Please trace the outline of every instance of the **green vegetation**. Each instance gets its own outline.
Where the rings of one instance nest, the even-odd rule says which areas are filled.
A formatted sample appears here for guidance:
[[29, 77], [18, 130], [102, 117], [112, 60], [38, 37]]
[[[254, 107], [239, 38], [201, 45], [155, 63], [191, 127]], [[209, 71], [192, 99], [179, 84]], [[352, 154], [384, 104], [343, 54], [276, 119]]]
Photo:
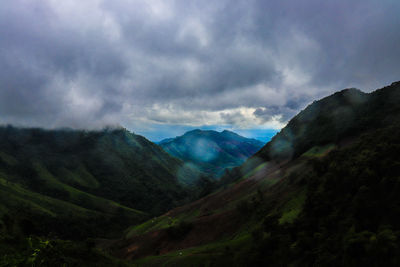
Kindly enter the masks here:
[[[397, 266], [400, 262], [400, 222], [398, 218], [400, 203], [400, 158], [398, 152], [400, 148], [400, 126], [375, 131], [363, 135], [356, 141], [344, 148], [334, 150], [322, 158], [312, 158], [305, 162], [309, 171], [305, 173], [287, 176], [285, 182], [274, 186], [271, 196], [258, 193], [246, 200], [239, 201], [236, 207], [237, 215], [243, 217], [242, 227], [237, 229], [237, 236], [248, 236], [243, 239], [228, 238], [192, 248], [179, 250], [162, 255], [143, 258], [133, 262], [139, 266], [178, 266], [182, 264], [192, 266], [285, 266], [289, 265], [298, 266]], [[274, 204], [274, 199], [283, 193], [287, 195]]]
[[151, 231], [167, 228], [173, 225], [176, 221], [170, 217], [166, 216], [161, 216], [163, 217], [154, 218], [149, 220], [142, 224], [135, 226], [128, 230], [126, 237], [129, 238], [135, 235], [139, 235], [144, 234]]
[[0, 256], [0, 266], [24, 266], [28, 267], [35, 266], [105, 266], [117, 266], [124, 267], [129, 265], [123, 261], [114, 258], [105, 253], [98, 250], [94, 247], [94, 240], [87, 240], [84, 242], [79, 242], [65, 241], [57, 239], [44, 239], [36, 237], [29, 237], [18, 240], [16, 239], [0, 237], [0, 250], [3, 252]]
[[263, 162], [276, 162], [280, 163], [289, 161], [297, 158], [304, 154], [311, 156], [321, 155], [331, 149], [335, 145], [340, 145], [339, 142], [345, 142], [369, 130], [387, 127], [400, 122], [400, 110], [399, 106], [400, 96], [400, 84], [398, 82], [368, 94], [355, 89], [346, 89], [314, 102], [290, 120], [288, 124], [277, 134], [260, 150], [235, 171], [224, 175], [221, 179], [229, 183], [239, 180], [247, 173]]
[[301, 191], [303, 192], [298, 193], [291, 199], [285, 205], [282, 211], [282, 216], [279, 220], [279, 224], [289, 223], [293, 223], [300, 213], [301, 212], [306, 199], [306, 190]]
[[[18, 264], [27, 264], [26, 249], [23, 244], [28, 237], [54, 240], [67, 239], [78, 243], [90, 237], [113, 238], [117, 237], [130, 225], [139, 223], [152, 216], [156, 216], [171, 208], [195, 198], [202, 189], [195, 187], [188, 188], [177, 179], [177, 173], [184, 168], [183, 162], [170, 156], [159, 147], [140, 136], [135, 135], [123, 129], [107, 129], [99, 131], [24, 129], [8, 126], [0, 128], [0, 238], [0, 245], [4, 246], [11, 240], [16, 240], [9, 245], [12, 253], [3, 259], [3, 263], [9, 260], [12, 266], [12, 258], [22, 257]], [[185, 170], [184, 175], [198, 177], [197, 173]], [[66, 247], [60, 246], [61, 251]]]
[[243, 234], [230, 239], [223, 240], [192, 248], [184, 249], [158, 256], [151, 256], [133, 262], [133, 266], [229, 266], [229, 264], [238, 264], [235, 258], [235, 251], [240, 250], [246, 247], [250, 247], [252, 239], [250, 234]]
[[[183, 166], [182, 162], [170, 156], [157, 146], [143, 138], [122, 129], [108, 130], [95, 132], [63, 130], [49, 131], [38, 129], [19, 129], [10, 127], [0, 127], [0, 149], [1, 153], [0, 170], [10, 182], [17, 183], [30, 190], [55, 198], [93, 209], [100, 210], [93, 205], [107, 206], [102, 204], [99, 198], [111, 200], [131, 208], [153, 214], [159, 214], [177, 205], [189, 197], [188, 191], [178, 182], [176, 177], [178, 172]], [[198, 175], [186, 170], [185, 175]]]
[[[168, 253], [141, 258], [139, 253], [134, 263], [140, 266], [348, 266], [398, 266], [400, 262], [400, 127], [400, 83], [396, 83], [368, 95], [353, 89], [344, 90], [314, 103], [290, 121], [288, 125], [259, 152], [239, 168], [228, 171], [221, 180], [230, 186], [175, 213], [173, 218], [181, 217], [188, 213], [191, 206], [200, 210], [200, 214], [188, 220], [193, 226], [185, 230], [180, 239], [166, 235], [162, 241], [165, 247], [173, 247]], [[217, 235], [211, 230], [222, 222], [227, 235]], [[149, 240], [153, 228], [149, 227], [146, 231]], [[235, 239], [235, 236], [247, 236], [246, 240]], [[270, 167], [275, 166], [270, 172], [264, 171]], [[184, 246], [191, 243], [191, 249]], [[193, 242], [194, 237], [200, 240]]]
[[165, 229], [170, 227], [174, 227], [184, 222], [191, 221], [199, 215], [199, 210], [194, 210], [188, 213], [183, 213], [176, 217], [172, 217], [165, 215], [159, 217], [153, 218], [141, 224], [132, 227], [127, 230], [125, 237], [129, 238], [136, 235], [140, 235], [157, 230]]
[[307, 189], [306, 199], [302, 210], [294, 220], [283, 222], [286, 213], [281, 217], [278, 224], [265, 219], [265, 232], [271, 233], [256, 245], [257, 252], [252, 257], [254, 263], [261, 264], [271, 263], [277, 265], [293, 264], [298, 265], [322, 265], [351, 266], [358, 265], [381, 266], [396, 266], [400, 261], [398, 254], [400, 246], [399, 235], [400, 231], [398, 218], [400, 202], [399, 193], [400, 184], [398, 178], [400, 174], [400, 159], [398, 153], [400, 146], [400, 127], [389, 127], [389, 128], [363, 135], [359, 141], [344, 149], [332, 151], [327, 157], [317, 161], [310, 161], [314, 171], [305, 176]]
[[[124, 266], [125, 262], [118, 261], [96, 248], [97, 240], [89, 237], [114, 237], [125, 230], [122, 240], [104, 241], [102, 247], [114, 256], [133, 257], [132, 265], [140, 266], [399, 266], [400, 259], [400, 82], [367, 95], [354, 89], [342, 91], [314, 103], [291, 120], [288, 125], [259, 152], [240, 167], [228, 170], [219, 182], [214, 182], [184, 166], [183, 162], [170, 156], [157, 146], [124, 130], [108, 130], [97, 132], [73, 131], [48, 131], [33, 129], [0, 128], [0, 248], [3, 252], [0, 258], [0, 265], [13, 266], [88, 266]], [[206, 197], [160, 216], [161, 212], [200, 196]], [[191, 188], [181, 182], [194, 180], [176, 178], [179, 173], [192, 174], [196, 181]]]
[[320, 146], [315, 146], [313, 147], [303, 154], [303, 156], [310, 157], [321, 157], [325, 155], [335, 148], [336, 146], [333, 144], [326, 144], [328, 145]]

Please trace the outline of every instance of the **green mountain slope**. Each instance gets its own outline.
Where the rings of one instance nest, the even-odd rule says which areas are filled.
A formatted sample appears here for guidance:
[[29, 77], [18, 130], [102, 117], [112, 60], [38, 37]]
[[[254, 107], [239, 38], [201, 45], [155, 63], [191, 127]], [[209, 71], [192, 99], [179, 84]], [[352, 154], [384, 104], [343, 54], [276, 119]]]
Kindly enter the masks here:
[[399, 122], [400, 118], [400, 107], [398, 103], [400, 96], [399, 88], [400, 82], [395, 82], [388, 86], [368, 94], [356, 89], [345, 89], [330, 96], [314, 102], [289, 121], [290, 122], [261, 149], [241, 166], [221, 178], [226, 184], [240, 179], [265, 162], [284, 163], [296, 158], [314, 146], [322, 146], [333, 143], [337, 143], [346, 139], [350, 139], [364, 132], [379, 128], [386, 127]]
[[8, 126], [0, 128], [0, 207], [0, 219], [5, 216], [13, 219], [17, 225], [29, 232], [43, 234], [54, 232], [65, 238], [80, 238], [86, 236], [111, 236], [129, 225], [172, 208], [189, 198], [189, 191], [178, 179], [178, 173], [183, 177], [190, 177], [194, 174], [179, 160], [170, 156], [158, 146], [139, 136], [122, 129], [113, 129], [98, 131], [23, 129]]
[[300, 155], [313, 146], [336, 142], [345, 137], [355, 136], [363, 132], [373, 129], [390, 125], [399, 121], [400, 108], [397, 102], [400, 97], [400, 93], [398, 89], [400, 83], [393, 83], [392, 85], [369, 94], [364, 93], [356, 89], [345, 89], [321, 100], [315, 102], [308, 107], [293, 118], [284, 129], [269, 142], [256, 156], [262, 157], [266, 160], [287, 160]]
[[249, 157], [258, 151], [264, 144], [260, 141], [243, 137], [233, 132], [225, 130], [221, 132], [211, 131], [194, 130], [184, 134], [184, 135], [171, 139], [171, 138], [164, 140], [159, 143], [162, 148], [172, 155], [196, 167], [203, 172], [218, 177], [223, 174], [226, 169], [235, 167], [240, 165]]
[[400, 82], [368, 94], [353, 90], [345, 90], [313, 103], [290, 121], [286, 127], [261, 150], [233, 173], [230, 178], [236, 181], [225, 188], [192, 203], [172, 210], [167, 213], [128, 230], [124, 238], [108, 245], [116, 256], [133, 260], [139, 266], [338, 266], [398, 266], [400, 262], [400, 193], [400, 87]]

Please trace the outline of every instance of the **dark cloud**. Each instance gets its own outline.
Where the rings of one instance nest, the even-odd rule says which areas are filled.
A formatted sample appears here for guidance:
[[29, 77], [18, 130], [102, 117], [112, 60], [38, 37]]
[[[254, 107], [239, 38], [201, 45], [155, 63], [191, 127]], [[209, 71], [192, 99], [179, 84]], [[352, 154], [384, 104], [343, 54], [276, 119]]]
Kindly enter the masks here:
[[99, 127], [106, 124], [122, 124], [134, 130], [152, 131], [154, 124], [192, 125], [228, 125], [238, 128], [279, 128], [291, 117], [313, 100], [343, 88], [355, 87], [368, 91], [400, 79], [400, 1], [387, 0], [321, 1], [317, 0], [299, 1], [292, 0], [200, 1], [163, 1], [159, 0], [139, 1], [116, 0], [112, 1], [95, 0], [58, 2], [50, 0], [4, 0], [0, 7], [0, 122], [51, 127]]

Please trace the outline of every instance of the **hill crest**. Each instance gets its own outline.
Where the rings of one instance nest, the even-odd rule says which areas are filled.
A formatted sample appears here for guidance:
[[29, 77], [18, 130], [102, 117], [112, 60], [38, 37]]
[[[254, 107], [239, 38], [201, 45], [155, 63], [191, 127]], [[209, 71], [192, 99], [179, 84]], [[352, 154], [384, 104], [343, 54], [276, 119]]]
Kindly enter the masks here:
[[192, 164], [206, 174], [218, 177], [223, 174], [226, 169], [238, 166], [262, 147], [264, 143], [255, 139], [252, 139], [241, 136], [231, 131], [226, 130], [219, 132], [212, 130], [205, 130], [195, 129], [175, 138], [162, 141], [159, 144], [165, 151], [187, 163]]

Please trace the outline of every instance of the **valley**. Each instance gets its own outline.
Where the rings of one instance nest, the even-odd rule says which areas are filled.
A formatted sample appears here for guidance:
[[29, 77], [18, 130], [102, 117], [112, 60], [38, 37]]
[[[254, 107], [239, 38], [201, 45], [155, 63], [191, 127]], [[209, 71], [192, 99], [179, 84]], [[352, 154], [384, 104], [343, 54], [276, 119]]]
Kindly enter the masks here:
[[1, 0], [0, 9], [0, 267], [261, 267], [265, 266], [390, 267], [400, 265], [400, 1], [330, 0], [319, 1], [275, 0], [227, 1], [160, 0], [108, 1]]
[[[356, 257], [361, 254], [363, 263], [384, 261], [388, 265], [393, 265], [397, 260], [399, 188], [398, 178], [399, 164], [398, 151], [400, 131], [400, 83], [393, 84], [368, 94], [354, 89], [346, 89], [314, 102], [296, 116], [269, 142], [239, 166], [232, 163], [223, 166], [229, 166], [219, 180], [206, 175], [212, 170], [194, 166], [193, 158], [178, 159], [171, 154], [185, 151], [181, 146], [192, 147], [198, 142], [198, 137], [226, 135], [224, 141], [212, 143], [230, 147], [230, 155], [239, 155], [238, 160], [244, 160], [243, 148], [253, 143], [231, 132], [193, 131], [184, 135], [184, 141], [167, 140], [159, 146], [124, 129], [107, 129], [95, 131], [26, 129], [9, 126], [0, 127], [0, 190], [1, 246], [6, 253], [2, 259], [2, 264], [27, 262], [25, 258], [34, 249], [39, 251], [32, 261], [41, 260], [50, 264], [83, 264], [94, 257], [104, 266], [118, 264], [125, 266], [237, 266], [270, 264], [277, 265], [303, 265], [360, 262]], [[220, 152], [214, 165], [231, 158]], [[213, 150], [205, 145], [201, 151]], [[220, 172], [215, 168], [211, 174]]]
[[[344, 90], [312, 104], [289, 122], [287, 126], [264, 147], [237, 170], [231, 183], [223, 189], [192, 203], [172, 210], [160, 217], [131, 228], [121, 240], [109, 245], [115, 256], [133, 260], [139, 266], [189, 266], [252, 266], [268, 264], [279, 265], [293, 264], [298, 265], [345, 263], [368, 263], [393, 265], [397, 260], [397, 215], [398, 196], [397, 165], [399, 161], [396, 148], [398, 143], [400, 111], [396, 100], [400, 98], [400, 87], [397, 82], [392, 85], [368, 94], [352, 90]], [[384, 206], [390, 206], [390, 212], [385, 212]], [[374, 246], [382, 246], [378, 252]], [[389, 182], [391, 189], [386, 188]], [[350, 119], [349, 123], [342, 122]]]

